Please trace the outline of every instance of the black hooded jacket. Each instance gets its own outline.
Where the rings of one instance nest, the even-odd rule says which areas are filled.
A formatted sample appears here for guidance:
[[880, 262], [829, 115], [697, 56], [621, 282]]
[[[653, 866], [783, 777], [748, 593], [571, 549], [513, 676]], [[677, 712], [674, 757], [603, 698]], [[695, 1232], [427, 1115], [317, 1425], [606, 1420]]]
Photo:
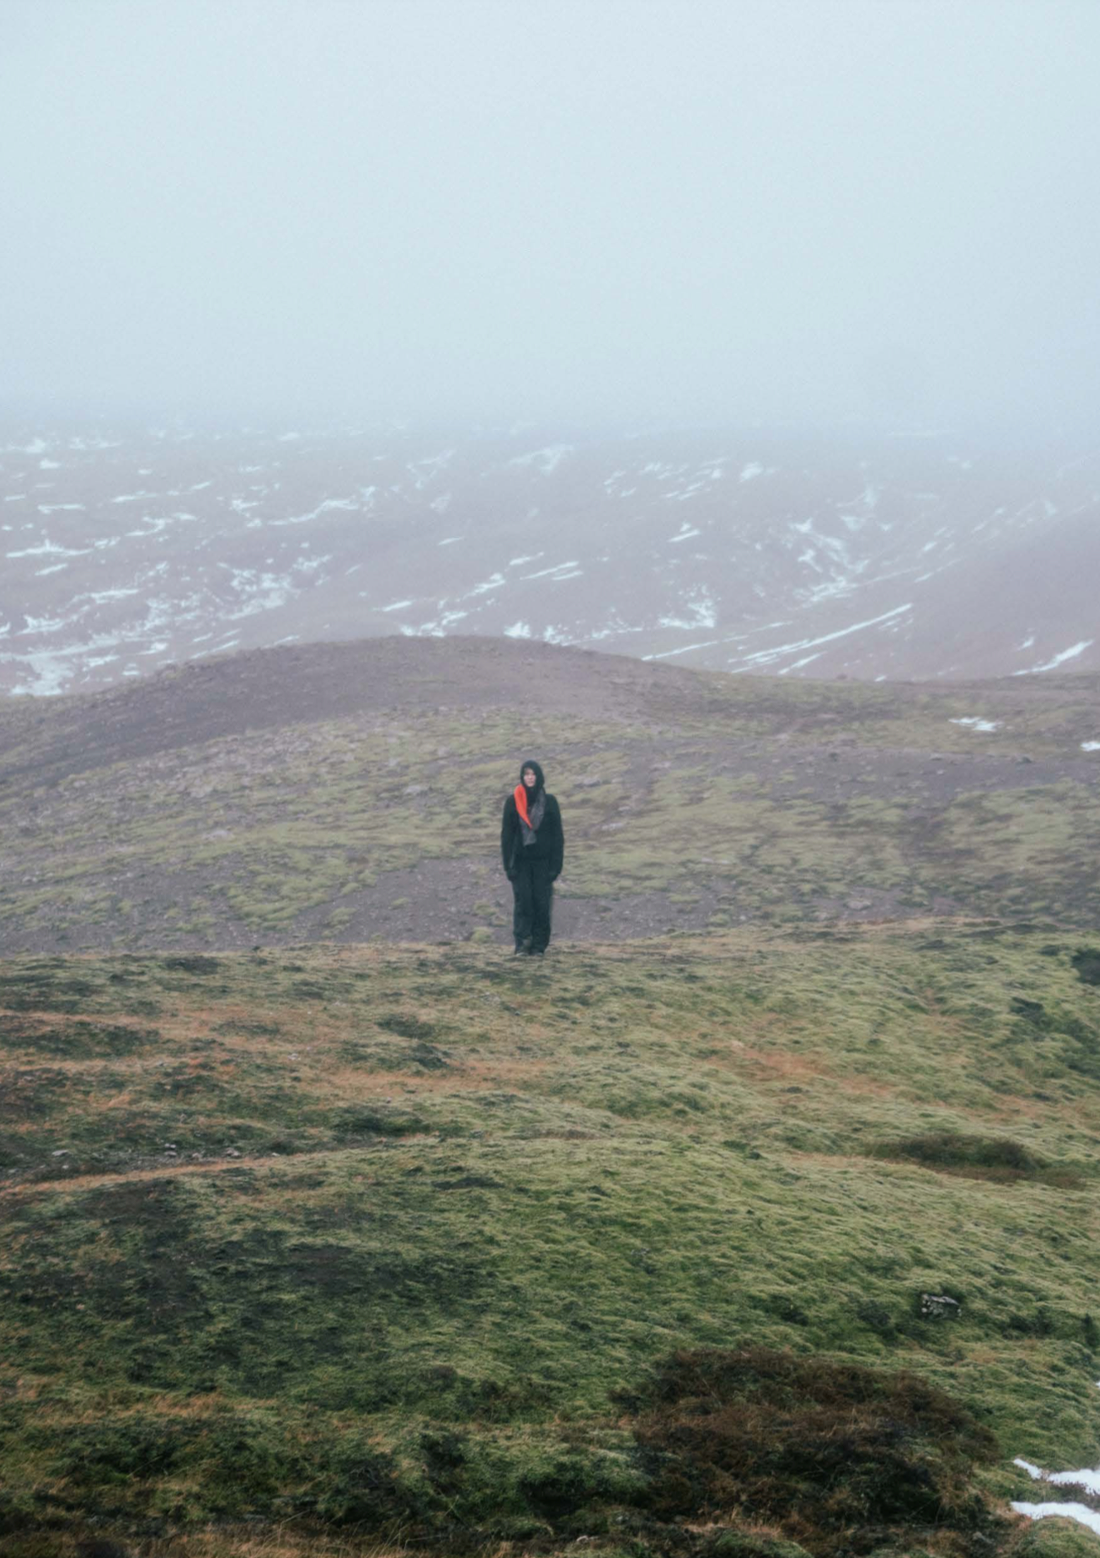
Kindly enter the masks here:
[[513, 793], [509, 795], [504, 805], [501, 836], [502, 863], [506, 875], [512, 877], [521, 859], [531, 862], [548, 862], [552, 881], [560, 874], [563, 866], [564, 842], [560, 811], [556, 798], [545, 792], [543, 772], [539, 764], [532, 760], [525, 760], [521, 766], [520, 783], [524, 769], [532, 768], [537, 776], [535, 792], [528, 792], [529, 810], [541, 791], [545, 797], [545, 811], [533, 843], [524, 845], [522, 835], [522, 826]]

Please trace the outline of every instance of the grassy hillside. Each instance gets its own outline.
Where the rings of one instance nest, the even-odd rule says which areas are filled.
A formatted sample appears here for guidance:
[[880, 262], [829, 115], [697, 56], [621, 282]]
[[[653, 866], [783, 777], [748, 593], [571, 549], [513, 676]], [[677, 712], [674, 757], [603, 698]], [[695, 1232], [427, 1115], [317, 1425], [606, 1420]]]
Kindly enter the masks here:
[[[1100, 1417], [1095, 1195], [1100, 1171], [1100, 816], [1095, 678], [1035, 678], [967, 688], [831, 686], [725, 677], [529, 644], [390, 640], [281, 649], [189, 666], [94, 698], [0, 706], [0, 1534], [4, 1558], [329, 1558], [367, 1551], [549, 1553], [591, 1545], [610, 1558], [842, 1558], [1095, 1552], [1082, 1527], [1017, 1521], [1008, 1500], [1040, 1496], [1014, 1456], [1053, 1470], [1096, 1463]], [[496, 843], [500, 804], [526, 754], [542, 758], [566, 816], [567, 860], [547, 965], [513, 964]]]
[[0, 1533], [17, 1558], [60, 1558], [108, 1541], [151, 1554], [323, 1554], [409, 1546], [552, 1552], [582, 1542], [606, 1554], [812, 1555], [1095, 1551], [1091, 1534], [1055, 1521], [1022, 1528], [1004, 1501], [1035, 1496], [1014, 1455], [1054, 1468], [1094, 1464], [1100, 1429], [1095, 1200], [1100, 1150], [1100, 942], [1082, 932], [915, 918], [903, 925], [746, 926], [701, 938], [558, 948], [545, 967], [510, 963], [494, 947], [305, 947], [263, 953], [10, 958], [0, 969], [0, 1218]]
[[565, 650], [473, 640], [386, 641], [263, 652], [184, 668], [106, 695], [0, 710], [0, 950], [26, 951], [248, 948], [307, 940], [506, 941], [508, 902], [496, 849], [501, 804], [523, 755], [539, 755], [563, 807], [568, 847], [557, 912], [564, 936], [596, 941], [734, 926], [965, 913], [1093, 926], [1100, 916], [1098, 754], [1083, 747], [1100, 736], [1096, 678], [1027, 678], [975, 687], [932, 688], [810, 684], [714, 675]]

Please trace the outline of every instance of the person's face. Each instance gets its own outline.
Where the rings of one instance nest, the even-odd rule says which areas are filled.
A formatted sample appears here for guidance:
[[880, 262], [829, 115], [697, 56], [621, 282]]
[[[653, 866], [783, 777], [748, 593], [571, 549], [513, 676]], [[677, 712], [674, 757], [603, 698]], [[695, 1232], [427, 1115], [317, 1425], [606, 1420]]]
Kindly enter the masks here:
[[529, 767], [523, 769], [522, 778], [525, 786], [529, 789], [535, 788], [537, 781], [535, 771]]

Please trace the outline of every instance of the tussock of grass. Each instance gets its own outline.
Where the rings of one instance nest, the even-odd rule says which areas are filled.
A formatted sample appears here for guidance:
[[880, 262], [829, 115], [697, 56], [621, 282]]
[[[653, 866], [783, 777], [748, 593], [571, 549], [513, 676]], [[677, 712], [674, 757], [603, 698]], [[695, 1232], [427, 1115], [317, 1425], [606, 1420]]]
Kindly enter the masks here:
[[1011, 1182], [1025, 1179], [1067, 1188], [1081, 1186], [1083, 1177], [1080, 1171], [1070, 1166], [1053, 1164], [1011, 1138], [990, 1138], [969, 1136], [946, 1129], [879, 1143], [868, 1150], [878, 1158], [913, 1162], [930, 1169], [1000, 1182]]
[[1071, 962], [1082, 982], [1091, 985], [1100, 985], [1100, 949], [1090, 948], [1080, 948], [1072, 954]]

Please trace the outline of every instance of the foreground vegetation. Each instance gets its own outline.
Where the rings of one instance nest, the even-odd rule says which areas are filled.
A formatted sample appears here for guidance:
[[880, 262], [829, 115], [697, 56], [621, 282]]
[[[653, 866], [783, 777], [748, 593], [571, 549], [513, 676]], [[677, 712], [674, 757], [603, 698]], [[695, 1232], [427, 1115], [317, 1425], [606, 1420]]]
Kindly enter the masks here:
[[544, 966], [513, 962], [491, 947], [315, 947], [263, 953], [9, 959], [0, 969], [0, 1404], [0, 1534], [17, 1558], [60, 1558], [93, 1541], [182, 1558], [394, 1551], [405, 1546], [550, 1552], [581, 1541], [611, 1555], [708, 1554], [714, 1557], [1091, 1552], [1094, 1536], [1058, 1521], [1022, 1527], [1005, 1501], [1036, 1496], [1014, 1455], [1054, 1468], [1093, 1464], [1100, 1435], [1100, 1254], [1092, 1237], [1100, 1152], [1100, 946], [1086, 935], [984, 922], [911, 921], [907, 926], [757, 928], [619, 947], [558, 947]]

